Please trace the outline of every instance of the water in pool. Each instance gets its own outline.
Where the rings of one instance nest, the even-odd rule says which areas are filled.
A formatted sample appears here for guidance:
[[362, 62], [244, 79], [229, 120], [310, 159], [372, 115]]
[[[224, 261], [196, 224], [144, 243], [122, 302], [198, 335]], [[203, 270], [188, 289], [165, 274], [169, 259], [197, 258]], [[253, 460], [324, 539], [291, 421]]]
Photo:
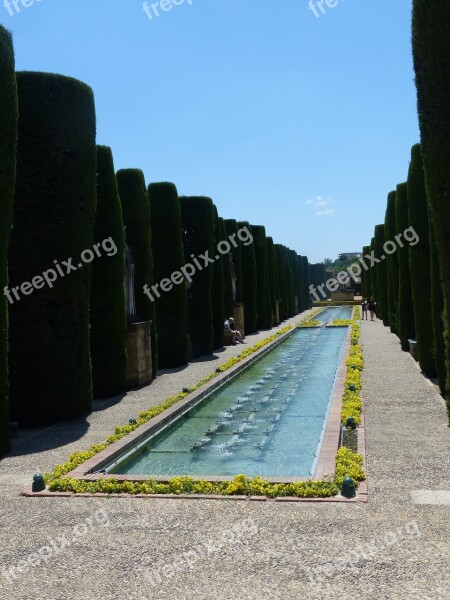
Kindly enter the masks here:
[[312, 319], [322, 322], [326, 322], [331, 323], [335, 320], [346, 320], [351, 319], [352, 312], [353, 308], [350, 306], [339, 306], [335, 307], [328, 307], [323, 311]]
[[148, 442], [145, 448], [118, 466], [111, 472], [160, 476], [190, 475], [194, 477], [229, 476], [244, 473], [249, 476], [276, 477], [305, 477], [313, 473], [345, 340], [347, 328], [317, 328], [299, 330], [225, 387], [213, 394], [180, 420]]

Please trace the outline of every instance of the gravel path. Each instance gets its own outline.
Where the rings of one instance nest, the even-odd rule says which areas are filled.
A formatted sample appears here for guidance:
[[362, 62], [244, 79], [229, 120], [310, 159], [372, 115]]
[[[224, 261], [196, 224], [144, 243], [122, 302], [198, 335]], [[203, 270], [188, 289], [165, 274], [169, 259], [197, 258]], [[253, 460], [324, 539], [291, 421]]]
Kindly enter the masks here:
[[[31, 473], [64, 461], [72, 450], [85, 448], [105, 438], [115, 424], [127, 422], [131, 416], [201, 378], [242, 348], [230, 347], [214, 360], [197, 362], [175, 374], [161, 376], [150, 387], [130, 393], [121, 401], [100, 407], [88, 420], [44, 430], [18, 439], [12, 454], [0, 463], [1, 600], [120, 600], [124, 599], [223, 600], [243, 598], [296, 599], [348, 598], [425, 600], [450, 599], [449, 505], [415, 505], [410, 494], [422, 490], [450, 490], [449, 433], [444, 405], [407, 354], [401, 352], [396, 338], [379, 322], [363, 322], [362, 331], [365, 361], [364, 388], [369, 474], [369, 504], [331, 504], [149, 499], [53, 499], [26, 499], [18, 496], [22, 485], [30, 483]], [[248, 338], [250, 345], [270, 334], [266, 332]], [[22, 559], [35, 564], [21, 574]]]

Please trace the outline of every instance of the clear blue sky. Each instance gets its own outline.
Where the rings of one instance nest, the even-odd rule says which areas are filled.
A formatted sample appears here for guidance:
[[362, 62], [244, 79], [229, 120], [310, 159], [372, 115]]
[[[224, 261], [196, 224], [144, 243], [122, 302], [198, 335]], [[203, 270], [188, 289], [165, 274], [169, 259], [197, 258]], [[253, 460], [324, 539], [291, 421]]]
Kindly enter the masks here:
[[221, 216], [265, 225], [269, 235], [315, 262], [345, 251], [358, 250], [372, 238], [374, 225], [384, 220], [387, 193], [406, 178], [411, 146], [419, 140], [410, 43], [411, 0], [341, 0], [317, 19], [308, 7], [308, 0], [192, 0], [150, 19], [143, 10], [143, 0], [41, 0], [11, 16], [0, 0], [0, 21], [14, 33], [17, 69], [50, 71], [76, 77], [91, 85], [95, 92], [99, 143], [112, 146], [116, 168], [137, 167], [144, 171], [148, 182], [167, 180], [175, 182], [180, 194], [212, 196]]

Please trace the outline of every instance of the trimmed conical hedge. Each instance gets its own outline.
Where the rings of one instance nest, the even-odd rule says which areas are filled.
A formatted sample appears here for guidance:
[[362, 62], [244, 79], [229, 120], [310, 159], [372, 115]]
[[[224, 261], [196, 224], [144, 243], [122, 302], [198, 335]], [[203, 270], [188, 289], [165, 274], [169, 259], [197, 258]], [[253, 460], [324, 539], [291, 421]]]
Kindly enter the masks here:
[[91, 349], [94, 397], [106, 398], [121, 394], [126, 388], [127, 360], [125, 345], [126, 323], [124, 282], [125, 273], [124, 254], [124, 238], [122, 212], [111, 148], [104, 146], [97, 146], [97, 210], [93, 243], [101, 245], [104, 240], [111, 238], [117, 251], [109, 256], [105, 252], [93, 262], [91, 296]]
[[278, 285], [279, 295], [279, 303], [280, 321], [285, 320], [288, 316], [287, 298], [286, 277], [286, 257], [284, 251], [284, 247], [280, 244], [275, 244], [275, 249], [277, 260]]
[[[91, 267], [87, 264], [78, 269], [83, 251], [92, 249], [96, 196], [95, 110], [92, 90], [77, 80], [53, 74], [25, 72], [17, 74], [19, 109], [16, 187], [10, 248], [10, 288], [35, 280], [36, 288], [10, 306], [10, 373], [12, 418], [24, 426], [43, 426], [89, 413], [92, 405], [92, 383], [89, 344], [89, 302]], [[37, 278], [51, 268], [56, 276], [52, 288]], [[62, 262], [72, 258], [76, 270], [69, 273]], [[58, 261], [62, 276], [54, 261]], [[47, 272], [47, 280], [54, 276]]]
[[228, 239], [232, 235], [237, 245], [232, 250], [232, 265], [233, 263], [236, 279], [236, 303], [244, 303], [243, 282], [242, 251], [242, 245], [237, 235], [239, 227], [237, 221], [232, 219], [224, 220], [225, 229]]
[[143, 172], [137, 169], [125, 169], [117, 171], [117, 182], [122, 209], [123, 223], [126, 228], [126, 235], [127, 243], [131, 250], [135, 265], [135, 283], [136, 309], [138, 317], [146, 321], [152, 321], [151, 332], [152, 372], [154, 378], [156, 376], [158, 367], [156, 319], [155, 312], [155, 304], [144, 291], [145, 284], [151, 289], [153, 282], [153, 258], [151, 242], [152, 233], [151, 228], [149, 199]]
[[[377, 269], [374, 265], [371, 269], [371, 296], [378, 302], [379, 293], [377, 273]], [[371, 240], [369, 253], [375, 252], [375, 236]]]
[[[234, 245], [229, 254], [222, 257], [222, 261], [224, 281], [224, 316], [227, 318], [233, 315], [234, 300], [233, 295], [232, 270], [231, 265], [231, 260], [234, 250]], [[219, 220], [221, 236], [221, 241], [227, 241], [227, 237], [225, 223], [223, 219], [219, 217]], [[222, 331], [223, 329], [223, 323], [222, 325]]]
[[[367, 267], [367, 269], [363, 267], [362, 275], [363, 289], [363, 297], [368, 299], [372, 296], [371, 270], [369, 265], [370, 261], [366, 260], [365, 257], [370, 254], [370, 246], [363, 246], [363, 255], [362, 260], [363, 258], [364, 263]], [[389, 276], [388, 278], [388, 285], [389, 283]]]
[[194, 265], [197, 259], [201, 267], [197, 265], [195, 274], [192, 278], [192, 282], [188, 288], [188, 318], [190, 339], [194, 358], [212, 354], [213, 350], [213, 322], [212, 299], [212, 285], [214, 269], [214, 264], [206, 265], [204, 259], [199, 257], [207, 252], [210, 259], [215, 260], [214, 247], [214, 218], [213, 203], [211, 199], [206, 197], [180, 197], [181, 215], [184, 251], [186, 261]]
[[270, 301], [270, 309], [272, 317], [272, 325], [278, 325], [276, 306], [277, 302], [277, 263], [275, 249], [273, 239], [272, 237], [267, 237], [268, 272], [269, 297]]
[[[154, 265], [154, 279], [159, 297], [155, 292], [155, 303], [158, 338], [158, 356], [160, 368], [174, 368], [187, 364], [188, 360], [187, 313], [186, 279], [183, 275], [179, 276], [182, 268], [185, 264], [182, 237], [180, 204], [176, 187], [171, 183], [164, 182], [149, 185], [150, 212], [152, 227], [152, 245]], [[177, 283], [170, 286], [172, 274]], [[163, 291], [160, 285], [162, 281], [167, 291]]]
[[303, 267], [302, 283], [303, 287], [303, 304], [304, 310], [310, 309], [313, 304], [310, 294], [309, 290], [310, 286], [310, 274], [309, 261], [307, 256], [301, 256], [301, 260]]
[[[399, 277], [398, 254], [395, 252], [386, 256], [387, 265], [388, 287], [388, 298], [389, 306], [388, 315], [389, 325], [392, 333], [397, 333], [398, 329], [398, 305], [399, 283]], [[395, 235], [397, 234], [396, 215], [396, 191], [393, 191], [388, 194], [387, 206], [385, 220], [385, 240], [391, 242], [395, 243]], [[371, 282], [371, 290], [372, 288], [372, 280]], [[367, 271], [367, 276], [369, 276]]]
[[[399, 264], [399, 288], [398, 311], [398, 335], [400, 339], [402, 349], [408, 352], [409, 348], [408, 339], [415, 339], [414, 318], [414, 308], [412, 300], [411, 282], [409, 264], [409, 256], [408, 245], [403, 247], [399, 247], [397, 251]], [[397, 186], [396, 203], [396, 212], [397, 234], [403, 233], [409, 226], [407, 184], [403, 183]]]
[[430, 377], [436, 377], [436, 369], [433, 351], [434, 336], [433, 329], [430, 325], [433, 321], [432, 316], [431, 265], [429, 234], [428, 208], [421, 148], [420, 143], [412, 147], [407, 186], [408, 197], [409, 223], [417, 234], [420, 241], [415, 245], [409, 247], [409, 255], [412, 298], [415, 311], [415, 327], [418, 359], [422, 370]]
[[384, 251], [383, 247], [385, 242], [385, 227], [383, 223], [375, 227], [375, 255], [380, 261], [376, 266], [378, 287], [377, 310], [378, 317], [382, 319], [385, 326], [389, 326], [389, 300], [388, 287], [387, 262], [380, 257], [384, 256]]
[[[244, 306], [245, 330], [246, 334], [254, 333], [257, 329], [257, 318], [258, 314], [257, 307], [257, 268], [254, 244], [250, 244], [246, 246], [241, 245], [242, 275], [242, 290]], [[238, 229], [246, 227], [251, 231], [251, 225], [247, 222], [238, 222]]]
[[257, 329], [267, 329], [272, 326], [268, 319], [268, 275], [267, 271], [268, 267], [268, 262], [265, 227], [251, 225], [251, 232], [253, 236], [257, 270]]
[[0, 456], [9, 450], [9, 399], [8, 366], [8, 302], [3, 292], [8, 283], [8, 274], [7, 257], [12, 217], [12, 210], [16, 169], [17, 119], [17, 92], [14, 67], [14, 55], [11, 35], [0, 25]]
[[444, 301], [443, 290], [436, 243], [436, 238], [434, 228], [433, 217], [429, 209], [428, 217], [430, 234], [430, 258], [431, 280], [431, 299], [433, 346], [432, 346], [438, 381], [441, 392], [445, 395], [446, 385], [445, 350], [444, 330], [445, 328], [443, 317], [444, 313]]
[[450, 105], [450, 4], [447, 0], [413, 0], [413, 51], [418, 99], [419, 120], [428, 200], [431, 210], [434, 226], [443, 289], [446, 359], [446, 386], [449, 411], [450, 410], [450, 231]]
[[[223, 348], [224, 342], [225, 300], [225, 289], [224, 268], [223, 263], [229, 260], [228, 254], [217, 259], [212, 267], [213, 275], [211, 295], [212, 307], [213, 343], [213, 349]], [[221, 225], [218, 215], [217, 208], [214, 204], [213, 208], [214, 226], [214, 247], [216, 250], [222, 239]], [[226, 318], [228, 318], [232, 313], [229, 313]]]

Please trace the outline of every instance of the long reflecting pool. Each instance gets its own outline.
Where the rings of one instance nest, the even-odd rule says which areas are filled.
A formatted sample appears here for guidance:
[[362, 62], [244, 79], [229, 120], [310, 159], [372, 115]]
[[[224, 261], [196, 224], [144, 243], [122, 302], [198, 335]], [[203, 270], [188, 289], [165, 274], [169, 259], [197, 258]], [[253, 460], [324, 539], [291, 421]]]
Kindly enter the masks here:
[[330, 323], [338, 319], [342, 320], [346, 320], [351, 319], [353, 308], [352, 306], [338, 306], [334, 307], [328, 307], [318, 315], [313, 317], [313, 319], [322, 322], [326, 322]]
[[345, 328], [298, 329], [286, 340], [227, 385], [202, 401], [199, 405], [147, 442], [145, 446], [110, 472], [161, 476], [188, 475], [196, 477], [217, 476], [231, 476], [242, 473], [251, 476], [276, 477], [306, 477], [314, 472], [347, 332]]

